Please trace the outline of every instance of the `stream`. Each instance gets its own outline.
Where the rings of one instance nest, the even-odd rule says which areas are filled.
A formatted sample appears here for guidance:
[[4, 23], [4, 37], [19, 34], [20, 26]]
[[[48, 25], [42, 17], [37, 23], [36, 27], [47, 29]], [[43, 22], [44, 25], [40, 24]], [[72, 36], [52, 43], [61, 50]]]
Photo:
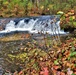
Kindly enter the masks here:
[[[19, 50], [21, 47], [22, 46], [24, 47], [27, 42], [31, 42], [33, 39], [39, 41], [40, 41], [39, 44], [41, 41], [43, 37], [43, 36], [37, 33], [41, 33], [46, 34], [47, 32], [50, 37], [55, 36], [57, 36], [58, 38], [59, 36], [58, 41], [59, 39], [60, 38], [59, 35], [61, 35], [65, 37], [65, 36], [67, 37], [66, 33], [60, 29], [60, 24], [59, 26], [60, 21], [59, 16], [48, 16], [50, 15], [46, 16], [35, 17], [27, 18], [21, 18], [17, 19], [19, 18], [9, 19], [7, 19], [3, 20], [5, 19], [0, 19], [0, 27], [2, 27], [0, 31], [0, 38], [4, 37], [11, 36], [11, 35], [21, 33], [21, 34], [26, 33], [24, 34], [28, 33], [33, 34], [31, 38], [32, 39], [27, 40], [29, 39], [20, 40], [12, 41], [0, 41], [0, 75], [2, 75], [5, 70], [6, 72], [6, 70], [14, 72], [16, 70], [14, 70], [15, 68], [20, 70], [18, 66], [14, 65], [15, 66], [9, 66], [10, 64], [9, 65], [7, 61], [6, 63], [6, 61], [9, 53], [13, 54], [11, 53], [15, 53], [19, 52]], [[9, 37], [7, 38], [11, 39]], [[64, 38], [63, 38], [64, 40], [66, 39]], [[53, 38], [56, 39], [55, 37]], [[4, 21], [4, 25], [3, 23]], [[22, 44], [24, 45], [21, 45]]]

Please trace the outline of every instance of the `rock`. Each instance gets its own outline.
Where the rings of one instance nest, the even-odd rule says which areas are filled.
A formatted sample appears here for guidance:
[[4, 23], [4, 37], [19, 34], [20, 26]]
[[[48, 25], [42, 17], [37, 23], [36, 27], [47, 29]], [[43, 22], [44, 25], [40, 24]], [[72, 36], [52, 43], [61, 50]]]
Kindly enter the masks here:
[[3, 70], [1, 64], [0, 67], [0, 75], [3, 75]]

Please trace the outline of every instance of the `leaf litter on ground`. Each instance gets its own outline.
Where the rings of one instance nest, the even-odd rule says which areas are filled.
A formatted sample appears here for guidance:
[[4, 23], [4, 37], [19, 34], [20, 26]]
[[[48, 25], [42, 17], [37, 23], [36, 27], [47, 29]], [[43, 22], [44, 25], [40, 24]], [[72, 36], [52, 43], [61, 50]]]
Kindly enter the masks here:
[[[14, 67], [15, 65], [21, 67], [21, 71], [17, 72], [18, 71], [15, 67], [14, 70], [14, 74], [17, 75], [41, 75], [39, 74], [44, 75], [75, 75], [76, 73], [76, 38], [73, 38], [69, 39], [62, 43], [61, 45], [57, 46], [56, 45], [52, 47], [48, 47], [47, 50], [49, 51], [45, 51], [44, 48], [45, 47], [40, 46], [42, 47], [39, 47], [37, 41], [33, 40], [32, 42], [26, 42], [28, 43], [24, 44], [24, 47], [22, 43], [20, 45], [18, 52], [14, 53], [16, 52], [10, 54], [9, 52], [7, 55], [7, 59], [12, 62], [13, 63], [11, 63], [6, 60], [4, 61], [7, 61], [10, 65], [15, 64]], [[9, 67], [6, 68], [10, 69]]]

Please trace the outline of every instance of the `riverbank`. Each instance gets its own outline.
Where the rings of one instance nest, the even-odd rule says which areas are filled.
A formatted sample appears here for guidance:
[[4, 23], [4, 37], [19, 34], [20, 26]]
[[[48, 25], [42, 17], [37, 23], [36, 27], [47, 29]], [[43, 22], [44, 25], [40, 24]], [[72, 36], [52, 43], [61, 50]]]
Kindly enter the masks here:
[[[42, 43], [42, 37], [40, 38], [40, 35], [38, 39], [38, 37], [34, 40], [33, 38], [33, 40], [29, 39], [19, 39], [19, 38], [16, 40], [9, 40], [5, 41], [7, 40], [1, 41], [0, 42], [0, 57], [4, 58], [0, 60], [2, 61], [2, 60], [5, 62], [1, 63], [1, 64], [5, 72], [4, 73], [10, 74], [14, 73], [13, 74], [15, 73], [15, 75], [19, 75], [21, 71], [23, 74], [24, 72], [24, 75], [28, 74], [29, 75], [29, 74], [34, 75], [32, 74], [39, 75], [40, 73], [43, 69], [44, 68], [46, 67], [49, 73], [49, 74], [53, 75], [57, 73], [58, 73], [66, 75], [66, 74], [68, 75], [69, 73], [72, 74], [76, 74], [75, 69], [75, 62], [76, 64], [75, 60], [76, 56], [75, 54], [76, 46], [76, 40], [75, 36], [74, 38], [66, 36], [68, 37], [64, 39], [64, 42], [59, 45], [54, 45], [56, 44], [51, 45], [50, 43], [50, 46], [47, 45]], [[39, 43], [35, 40], [40, 39], [41, 39], [40, 41], [40, 46]], [[12, 39], [13, 37], [17, 36], [21, 36], [16, 34], [15, 35], [15, 36], [12, 36]], [[8, 39], [10, 38], [11, 36], [9, 36], [8, 35]], [[70, 69], [69, 71], [67, 70]], [[34, 69], [34, 73], [33, 71]], [[60, 74], [56, 74], [58, 75]], [[51, 40], [50, 42], [51, 43]], [[48, 44], [49, 42], [47, 43]]]

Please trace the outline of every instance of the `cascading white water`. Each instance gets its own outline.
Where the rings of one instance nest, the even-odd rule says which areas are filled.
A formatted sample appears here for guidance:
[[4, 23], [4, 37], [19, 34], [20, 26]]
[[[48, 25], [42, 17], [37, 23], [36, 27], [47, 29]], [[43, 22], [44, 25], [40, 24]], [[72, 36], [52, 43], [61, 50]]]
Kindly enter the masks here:
[[41, 20], [36, 22], [36, 23], [33, 28], [35, 30], [39, 31], [39, 32], [43, 31], [44, 33], [47, 32], [51, 34], [55, 32], [58, 34], [60, 31], [61, 33], [60, 28], [60, 21], [54, 22], [55, 21], [50, 19], [46, 19], [42, 21]]
[[11, 20], [8, 24], [6, 24], [5, 30], [12, 31], [16, 31], [14, 30], [18, 31], [16, 30], [20, 31], [19, 30], [25, 31], [28, 30], [26, 31], [31, 31], [34, 25], [37, 20], [36, 18], [35, 22], [32, 18], [28, 23], [24, 22], [24, 19], [20, 21], [19, 22], [16, 26], [15, 23], [15, 22]]
[[15, 22], [11, 20], [7, 25], [6, 23], [6, 27], [5, 30], [10, 30], [15, 29]]
[[[60, 17], [50, 16], [43, 16], [39, 17], [36, 17], [35, 20], [32, 16], [32, 18], [27, 18], [29, 19], [25, 18], [21, 19], [16, 25], [16, 21], [12, 20], [9, 20], [11, 21], [7, 24], [6, 25], [5, 30], [1, 31], [0, 32], [1, 33], [7, 33], [13, 31], [30, 31], [28, 32], [33, 33], [44, 32], [42, 33], [48, 32], [50, 34], [63, 34], [65, 33], [61, 31], [60, 28], [60, 20], [56, 20]], [[54, 19], [55, 19], [55, 20], [54, 21]]]
[[38, 19], [35, 20], [31, 19], [30, 20], [28, 23], [24, 22], [24, 19], [22, 20], [17, 24], [16, 28], [18, 28], [22, 29], [23, 28], [25, 30], [31, 31], [32, 30], [34, 25], [37, 21]]

